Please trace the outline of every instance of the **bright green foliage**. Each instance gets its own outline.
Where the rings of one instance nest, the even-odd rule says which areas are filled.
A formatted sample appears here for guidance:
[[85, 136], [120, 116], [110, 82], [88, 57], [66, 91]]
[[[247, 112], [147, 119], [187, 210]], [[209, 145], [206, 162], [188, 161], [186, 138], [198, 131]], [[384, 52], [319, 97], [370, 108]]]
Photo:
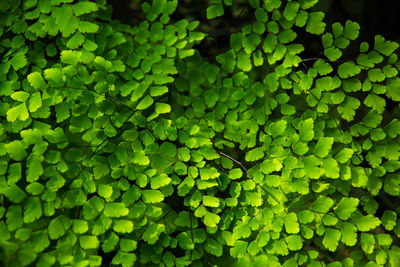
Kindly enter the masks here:
[[96, 236], [88, 235], [81, 235], [83, 236], [79, 236], [79, 243], [81, 247], [81, 248], [86, 249], [94, 249], [98, 248], [99, 244], [99, 241], [97, 237]]
[[321, 137], [318, 141], [314, 149], [314, 154], [322, 158], [323, 158], [330, 154], [329, 153], [333, 144], [334, 140], [332, 137]]
[[[132, 1], [134, 8], [142, 8], [130, 26], [113, 19], [111, 6], [102, 0], [37, 0], [17, 1], [5, 0], [0, 3], [0, 171], [0, 262], [6, 266], [325, 266], [400, 266], [398, 203], [399, 193], [400, 122], [397, 117], [400, 94], [399, 62], [396, 54], [397, 44], [377, 34], [373, 44], [361, 42], [359, 55], [347, 56], [354, 50], [345, 50], [358, 38], [360, 27], [356, 22], [325, 24], [324, 13], [317, 10], [317, 0], [255, 0], [241, 1], [223, 0], [199, 1], [208, 20], [201, 23], [190, 17], [177, 21], [174, 12], [181, 14], [186, 4], [176, 0]], [[198, 51], [195, 45], [215, 38], [210, 29], [227, 17], [236, 17], [241, 11], [255, 17], [240, 29], [232, 29], [226, 48], [210, 49], [211, 60]], [[321, 54], [308, 59], [301, 56], [308, 45], [302, 38], [305, 34], [321, 41]]]
[[328, 250], [333, 252], [336, 251], [337, 246], [338, 246], [341, 235], [341, 233], [339, 230], [330, 228], [326, 228], [325, 231], [323, 242], [323, 244]]
[[356, 219], [355, 223], [360, 231], [365, 232], [375, 228], [380, 225], [380, 220], [372, 215], [365, 215], [367, 216], [363, 216], [357, 219]]
[[355, 198], [342, 198], [338, 204], [335, 208], [335, 212], [340, 219], [345, 220], [349, 219], [352, 213], [356, 211], [358, 206], [359, 200]]
[[333, 200], [325, 196], [321, 196], [323, 195], [319, 196], [313, 204], [312, 203], [311, 209], [314, 211], [322, 213], [327, 213], [330, 209], [334, 203]]
[[213, 0], [213, 4], [209, 7], [207, 9], [207, 19], [213, 19], [220, 16], [224, 14], [224, 9], [222, 4], [222, 0]]
[[49, 231], [49, 235], [51, 239], [57, 239], [65, 234], [65, 233], [69, 228], [71, 226], [71, 222], [70, 219], [62, 215], [61, 215], [52, 220], [49, 224], [48, 231]]

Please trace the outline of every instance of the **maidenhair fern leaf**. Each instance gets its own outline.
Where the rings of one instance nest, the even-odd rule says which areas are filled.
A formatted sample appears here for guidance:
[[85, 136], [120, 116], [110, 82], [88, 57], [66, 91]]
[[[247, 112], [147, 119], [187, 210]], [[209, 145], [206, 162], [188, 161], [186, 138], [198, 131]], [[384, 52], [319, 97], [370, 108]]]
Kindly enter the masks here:
[[222, 16], [224, 14], [224, 10], [223, 6], [220, 0], [215, 1], [218, 3], [214, 4], [207, 8], [207, 19], [213, 19], [217, 17]]

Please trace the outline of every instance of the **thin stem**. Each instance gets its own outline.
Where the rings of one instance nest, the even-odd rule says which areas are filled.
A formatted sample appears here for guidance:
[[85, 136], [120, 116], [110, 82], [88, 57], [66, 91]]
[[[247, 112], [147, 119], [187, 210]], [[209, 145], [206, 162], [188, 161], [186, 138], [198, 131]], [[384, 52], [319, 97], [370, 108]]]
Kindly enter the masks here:
[[[219, 154], [233, 161], [242, 167], [245, 171], [247, 175], [248, 176], [263, 190], [266, 194], [271, 196], [280, 206], [281, 204], [279, 200], [278, 200], [276, 196], [275, 196], [270, 192], [266, 190], [266, 189], [256, 182], [254, 181], [254, 177], [249, 173], [247, 169], [241, 162], [226, 154], [222, 152], [218, 151]], [[286, 214], [286, 210], [284, 210], [285, 212]]]

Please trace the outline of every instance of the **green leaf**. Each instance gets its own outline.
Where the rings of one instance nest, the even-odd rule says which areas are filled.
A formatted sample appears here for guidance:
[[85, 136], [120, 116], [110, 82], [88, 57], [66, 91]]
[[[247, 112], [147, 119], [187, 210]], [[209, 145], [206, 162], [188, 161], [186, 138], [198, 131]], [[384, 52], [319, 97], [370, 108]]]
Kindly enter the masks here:
[[[247, 54], [251, 54], [257, 47], [258, 45], [261, 41], [260, 37], [256, 34], [251, 33], [244, 39], [242, 45], [243, 43], [244, 50]], [[294, 31], [293, 33], [295, 34]]]
[[24, 67], [28, 64], [28, 61], [26, 56], [24, 52], [18, 52], [13, 56], [9, 62], [10, 62], [13, 67], [16, 71]]
[[150, 95], [153, 97], [160, 96], [168, 92], [168, 87], [166, 86], [152, 86], [150, 89]]
[[204, 224], [209, 227], [216, 227], [220, 221], [220, 216], [211, 212], [206, 211], [204, 218]]
[[275, 159], [266, 159], [260, 164], [260, 168], [263, 173], [265, 174], [269, 174], [276, 171], [280, 171], [282, 168], [282, 164], [279, 160]]
[[79, 2], [75, 4], [72, 5], [73, 12], [74, 12], [76, 16], [80, 16], [86, 14], [88, 14], [94, 12], [98, 10], [98, 8], [97, 4], [93, 2], [86, 1], [84, 2]]
[[335, 159], [331, 158], [327, 158], [323, 160], [323, 162], [322, 166], [325, 172], [325, 175], [330, 178], [337, 179], [335, 178], [339, 178], [340, 174], [340, 168], [337, 161]]
[[372, 69], [368, 70], [368, 79], [372, 82], [381, 82], [385, 80], [387, 78], [381, 69], [374, 68], [376, 69]]
[[263, 82], [266, 87], [271, 93], [275, 92], [278, 88], [279, 85], [278, 78], [277, 74], [273, 72], [270, 73], [265, 76], [265, 77]]
[[21, 203], [26, 197], [27, 196], [25, 192], [20, 189], [17, 185], [12, 185], [6, 190], [5, 191], [5, 196], [10, 200], [15, 203]]
[[289, 30], [282, 31], [282, 32], [278, 34], [278, 38], [280, 43], [283, 44], [287, 44], [293, 41], [297, 36], [297, 34], [293, 31], [289, 29]]
[[338, 222], [338, 218], [336, 216], [328, 214], [324, 215], [323, 216], [322, 221], [324, 225], [329, 226], [333, 226], [337, 224]]
[[341, 230], [342, 234], [341, 240], [345, 245], [350, 246], [354, 246], [357, 242], [357, 228], [354, 224], [347, 222], [342, 222], [341, 226]]
[[41, 217], [42, 215], [42, 209], [40, 199], [37, 197], [29, 197], [24, 204], [24, 223], [31, 223], [35, 221]]
[[207, 15], [207, 19], [213, 19], [217, 17], [222, 16], [224, 13], [224, 9], [222, 4], [220, 2], [222, 1], [217, 1], [221, 4], [214, 4], [207, 8], [207, 12], [206, 10]]
[[351, 198], [345, 197], [343, 198], [342, 198], [338, 204], [334, 209], [336, 214], [340, 219], [345, 220], [349, 219], [353, 212], [354, 213], [357, 209], [357, 207], [359, 203], [359, 201], [357, 198], [349, 197]]
[[246, 254], [248, 242], [239, 240], [238, 240], [236, 241], [235, 241], [234, 245], [231, 249], [230, 247], [230, 253], [233, 258], [241, 258]]
[[210, 168], [201, 168], [200, 171], [200, 176], [202, 180], [207, 180], [216, 178], [220, 176], [220, 174], [216, 168], [212, 167]]
[[323, 33], [325, 30], [325, 28], [326, 24], [322, 21], [325, 15], [323, 12], [310, 12], [308, 15], [308, 19], [306, 29], [306, 31], [310, 33], [319, 35]]
[[326, 228], [324, 238], [322, 242], [326, 249], [327, 248], [329, 251], [334, 252], [335, 252], [339, 243], [340, 237], [341, 237], [341, 233], [339, 230], [331, 228]]
[[63, 215], [61, 215], [50, 221], [48, 228], [48, 232], [51, 240], [52, 238], [53, 240], [58, 239], [65, 234], [68, 229], [70, 228], [71, 224], [71, 222], [69, 218]]
[[301, 140], [306, 142], [311, 141], [314, 137], [314, 132], [313, 127], [314, 129], [314, 123], [313, 119], [310, 118], [300, 122], [299, 127], [299, 135]]
[[300, 235], [288, 235], [285, 240], [288, 245], [289, 250], [293, 251], [300, 250], [303, 246], [303, 242]]
[[154, 223], [150, 223], [148, 227], [146, 229], [143, 235], [143, 240], [147, 242], [149, 244], [153, 244], [159, 239], [159, 235], [163, 232], [165, 231], [165, 225], [161, 224]]
[[26, 103], [22, 103], [16, 106], [15, 106], [7, 111], [6, 116], [7, 114], [7, 120], [10, 122], [15, 122], [17, 119], [21, 121], [26, 121], [29, 117], [29, 113], [26, 106]]
[[286, 168], [290, 169], [294, 169], [297, 166], [298, 160], [295, 156], [289, 156], [284, 159], [283, 164], [284, 164]]
[[391, 235], [384, 233], [379, 234], [375, 235], [377, 241], [379, 246], [390, 246], [392, 244], [393, 240]]
[[113, 190], [112, 186], [105, 184], [99, 184], [98, 187], [97, 192], [98, 190], [98, 195], [104, 198], [105, 199], [109, 198], [109, 196], [110, 198], [113, 192]]
[[194, 248], [194, 244], [191, 239], [190, 235], [189, 235], [185, 232], [180, 232], [176, 237], [177, 240], [180, 247], [184, 250], [193, 250]]
[[14, 92], [11, 96], [11, 98], [17, 101], [21, 102], [25, 102], [28, 98], [29, 97], [29, 93], [22, 91], [16, 91], [18, 92]]
[[122, 251], [127, 252], [133, 251], [136, 250], [137, 244], [137, 242], [133, 240], [127, 239], [121, 239], [120, 242], [120, 247]]
[[42, 193], [45, 187], [41, 184], [36, 182], [33, 182], [29, 184], [25, 189], [29, 194], [34, 195], [38, 195]]
[[[170, 184], [171, 183], [171, 179], [167, 174], [161, 173], [163, 174], [158, 174], [150, 178], [150, 182], [152, 190], [153, 189], [158, 189], [161, 187], [163, 187]], [[157, 190], [156, 192], [158, 192]]]
[[246, 161], [255, 161], [261, 159], [263, 156], [264, 158], [264, 151], [262, 147], [258, 147], [258, 148], [253, 149], [247, 152], [245, 158]]
[[274, 122], [270, 124], [269, 129], [270, 132], [273, 137], [276, 138], [278, 136], [283, 135], [283, 134], [285, 131], [287, 124], [288, 123], [284, 120], [279, 120], [281, 121]]
[[37, 181], [42, 174], [43, 174], [43, 170], [42, 163], [43, 157], [41, 156], [34, 156], [28, 158], [27, 167], [27, 174], [26, 178], [28, 182], [32, 182]]
[[400, 101], [400, 78], [398, 77], [394, 78], [387, 81], [387, 93], [386, 91], [387, 96], [391, 98], [394, 101]]
[[320, 177], [321, 173], [321, 171], [319, 167], [318, 166], [318, 160], [315, 156], [311, 155], [304, 157], [304, 172], [305, 176], [310, 178], [313, 179], [317, 179]]
[[134, 264], [136, 261], [136, 255], [133, 253], [128, 253], [120, 251], [119, 250], [113, 258], [111, 262], [114, 265], [130, 266], [134, 266]]
[[352, 121], [354, 118], [356, 108], [357, 110], [360, 106], [360, 101], [357, 99], [347, 95], [345, 98], [345, 101], [339, 105], [337, 109], [338, 111], [344, 119], [348, 121]]
[[367, 216], [363, 216], [355, 220], [355, 223], [359, 231], [366, 232], [371, 230], [375, 228], [381, 224], [380, 220], [372, 215], [365, 215]]
[[102, 242], [102, 250], [106, 253], [108, 253], [114, 250], [116, 245], [117, 245], [119, 241], [119, 237], [120, 236], [116, 235], [112, 230], [108, 235], [106, 239]]
[[53, 15], [55, 16], [57, 28], [59, 29], [63, 37], [68, 37], [75, 32], [78, 27], [79, 23], [78, 18], [73, 14], [73, 10], [71, 6], [72, 5], [63, 5], [60, 7], [55, 7], [53, 10]]
[[79, 60], [81, 57], [82, 53], [79, 51], [67, 50], [65, 50], [61, 52], [60, 57], [61, 62], [66, 63], [64, 64], [69, 64], [73, 66], [76, 66], [79, 61]]
[[240, 51], [242, 52], [239, 52], [237, 60], [237, 64], [238, 68], [246, 72], [250, 71], [252, 69], [252, 65], [250, 57], [251, 56], [244, 51]]
[[356, 40], [359, 34], [360, 27], [358, 23], [347, 20], [345, 26], [343, 34], [343, 36], [351, 40]]
[[4, 145], [5, 151], [9, 154], [10, 158], [16, 161], [20, 161], [24, 159], [27, 155], [24, 146], [22, 142], [18, 140], [15, 140]]
[[386, 101], [381, 97], [372, 93], [370, 93], [364, 101], [364, 104], [368, 107], [372, 108], [374, 110], [379, 114], [381, 114], [385, 111]]
[[175, 222], [174, 220], [175, 225], [182, 227], [190, 227], [190, 224], [195, 222], [196, 221], [192, 219], [192, 222], [190, 222], [191, 214], [185, 211], [181, 211], [175, 219]]
[[81, 248], [86, 249], [95, 249], [99, 247], [99, 243], [100, 243], [97, 237], [93, 235], [82, 235], [80, 236], [79, 237], [79, 243]]
[[251, 229], [249, 225], [245, 223], [240, 221], [233, 229], [233, 233], [232, 237], [235, 239], [237, 239], [248, 238], [251, 234], [252, 233]]
[[124, 234], [131, 233], [133, 230], [133, 225], [132, 221], [128, 220], [115, 220], [113, 223], [113, 228], [116, 233]]
[[[325, 49], [331, 47], [333, 43], [333, 36], [332, 34], [328, 32], [329, 33], [325, 33], [322, 37], [323, 46]], [[317, 61], [320, 60], [319, 58]]]
[[205, 243], [204, 244], [204, 249], [209, 253], [218, 257], [222, 256], [223, 252], [223, 246], [217, 241], [211, 238], [207, 238]]
[[[80, 19], [78, 28], [79, 32], [86, 33], [96, 33], [99, 29], [100, 28], [99, 25], [91, 22], [81, 20]], [[86, 49], [88, 48], [84, 46]]]
[[42, 107], [42, 95], [41, 97], [40, 92], [36, 92], [31, 95], [29, 99], [29, 112], [35, 112], [40, 108]]
[[38, 90], [43, 88], [46, 86], [46, 82], [44, 80], [42, 76], [39, 72], [33, 72], [29, 74], [28, 73], [27, 79], [29, 83], [34, 89]]
[[107, 203], [106, 202], [105, 207], [103, 212], [105, 216], [110, 217], [120, 217], [128, 215], [129, 211], [129, 210], [125, 205], [124, 203]]
[[303, 155], [308, 152], [309, 148], [308, 148], [307, 144], [306, 144], [302, 142], [298, 142], [294, 145], [293, 150], [296, 154], [301, 156], [302, 155]]
[[[230, 179], [238, 179], [242, 177], [243, 173], [241, 169], [239, 168], [235, 168], [231, 170], [230, 170], [228, 175]], [[201, 173], [201, 170], [200, 171]]]
[[6, 221], [8, 228], [9, 231], [13, 231], [19, 228], [23, 225], [23, 221], [22, 212], [21, 206], [11, 205], [13, 206], [8, 207], [6, 215]]
[[153, 104], [153, 102], [154, 102], [152, 97], [148, 95], [146, 95], [139, 103], [136, 108], [136, 109], [141, 110], [148, 108], [149, 106]]
[[360, 240], [362, 250], [367, 254], [372, 254], [374, 250], [375, 244], [375, 239], [373, 234], [365, 233], [361, 233], [361, 242]]
[[335, 61], [339, 59], [342, 55], [342, 54], [341, 50], [333, 46], [324, 49], [324, 55], [331, 61]]
[[70, 116], [70, 114], [68, 102], [61, 102], [55, 106], [56, 115], [57, 119], [57, 123], [59, 123], [69, 118]]
[[204, 206], [213, 207], [219, 207], [220, 203], [219, 199], [215, 197], [206, 195], [203, 195], [203, 202]]
[[319, 156], [317, 157], [323, 158], [327, 156], [330, 152], [331, 148], [333, 144], [334, 139], [331, 137], [320, 137], [314, 149], [314, 155]]
[[384, 37], [380, 35], [376, 35], [375, 38], [374, 49], [379, 52], [386, 56], [390, 56], [399, 46], [399, 44], [398, 43], [389, 41], [385, 41], [385, 39]]
[[171, 107], [170, 105], [165, 103], [161, 103], [157, 102], [155, 105], [155, 109], [156, 113], [161, 114], [170, 113], [171, 111]]
[[78, 30], [68, 41], [66, 45], [68, 49], [76, 49], [82, 45], [84, 43], [85, 39], [84, 35], [80, 32]]
[[348, 148], [343, 148], [340, 152], [336, 154], [335, 159], [336, 160], [340, 163], [343, 164], [350, 160], [353, 155], [354, 151], [352, 149]]
[[295, 234], [299, 232], [300, 231], [299, 224], [297, 220], [298, 219], [296, 213], [292, 212], [291, 212], [284, 217], [283, 220], [285, 227], [286, 232], [290, 234]]
[[88, 222], [84, 220], [79, 220], [79, 219], [77, 220], [73, 220], [72, 224], [72, 228], [74, 232], [78, 234], [82, 234], [86, 233], [89, 229], [89, 227]]
[[361, 72], [361, 68], [353, 63], [354, 62], [346, 62], [339, 65], [338, 70], [338, 74], [340, 77], [344, 79], [355, 76]]
[[297, 15], [298, 9], [299, 11], [300, 4], [298, 2], [292, 1], [293, 2], [288, 2], [284, 10], [283, 15], [288, 21], [291, 21], [295, 19]]
[[164, 200], [164, 196], [160, 191], [156, 190], [143, 190], [142, 193], [142, 198], [144, 203], [158, 203], [163, 201]]
[[271, 33], [269, 33], [265, 39], [263, 43], [263, 47], [262, 47], [265, 53], [271, 53], [275, 50], [278, 40], [277, 36]]
[[313, 64], [313, 68], [315, 68], [318, 72], [321, 75], [325, 75], [331, 73], [333, 70], [332, 66], [328, 63], [321, 59], [319, 59]]
[[330, 210], [334, 203], [334, 201], [326, 196], [320, 195], [314, 202], [311, 207], [311, 210], [321, 213], [326, 213]]
[[382, 226], [384, 226], [385, 229], [389, 231], [393, 230], [396, 225], [397, 219], [397, 215], [395, 211], [387, 210], [385, 210], [381, 218]]
[[133, 152], [133, 162], [136, 164], [144, 166], [148, 165], [150, 162], [149, 158], [146, 155], [144, 151]]

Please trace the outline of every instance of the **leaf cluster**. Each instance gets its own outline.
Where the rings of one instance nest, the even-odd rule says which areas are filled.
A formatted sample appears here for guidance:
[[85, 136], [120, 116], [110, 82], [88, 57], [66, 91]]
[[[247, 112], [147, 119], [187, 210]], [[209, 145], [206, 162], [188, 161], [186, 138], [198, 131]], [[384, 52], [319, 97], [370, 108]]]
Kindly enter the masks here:
[[[0, 235], [1, 261], [4, 266], [98, 266], [105, 265], [128, 266], [232, 266], [400, 266], [398, 205], [400, 192], [400, 122], [398, 118], [400, 95], [400, 65], [396, 51], [399, 45], [377, 34], [372, 45], [361, 41], [359, 55], [350, 60], [343, 59], [343, 52], [358, 36], [360, 28], [356, 21], [326, 25], [323, 13], [312, 9], [319, 0], [250, 0], [245, 3], [255, 20], [229, 36], [229, 48], [209, 63], [194, 47], [208, 35], [197, 30], [200, 22], [192, 19], [173, 20], [173, 14], [179, 5], [177, 0], [154, 0], [141, 3], [144, 19], [135, 25], [127, 25], [112, 19], [112, 9], [106, 1], [38, 0], [15, 1], [3, 0], [0, 4]], [[318, 57], [306, 59], [301, 54], [306, 46], [297, 35], [301, 28], [320, 39], [323, 49]], [[235, 4], [230, 0], [213, 0], [205, 12], [209, 21], [221, 16]]]

